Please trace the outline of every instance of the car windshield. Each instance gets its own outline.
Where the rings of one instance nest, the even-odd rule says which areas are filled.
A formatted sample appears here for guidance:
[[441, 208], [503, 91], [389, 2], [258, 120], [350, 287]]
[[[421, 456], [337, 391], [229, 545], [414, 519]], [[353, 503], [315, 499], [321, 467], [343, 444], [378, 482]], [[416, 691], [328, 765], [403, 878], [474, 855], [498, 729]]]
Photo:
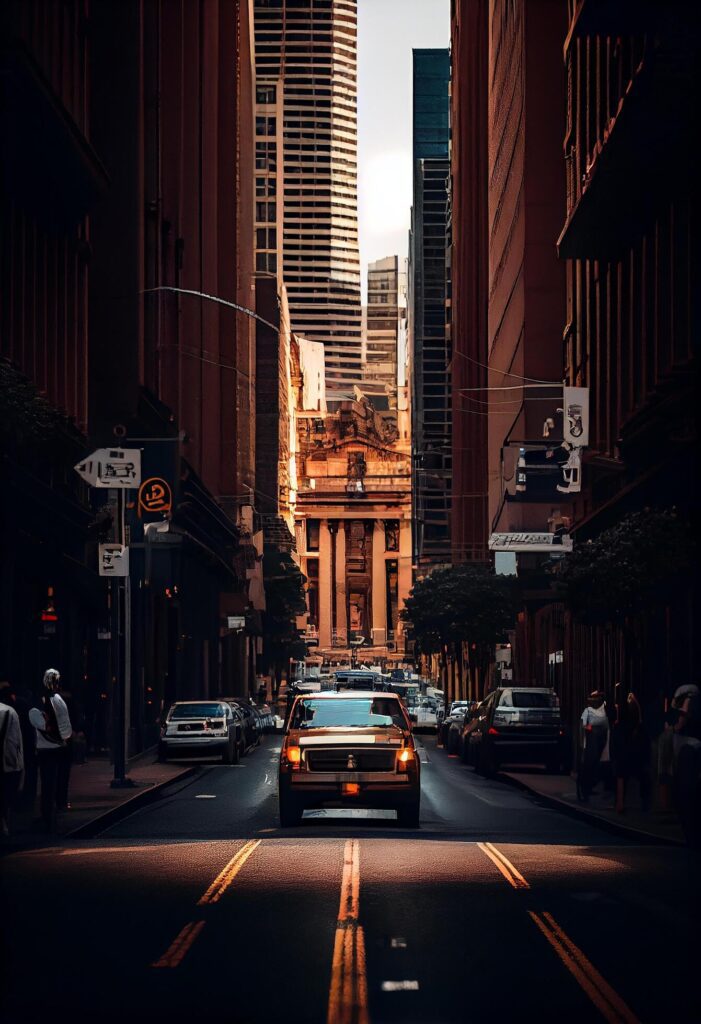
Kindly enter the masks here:
[[559, 707], [559, 702], [557, 697], [553, 692], [530, 690], [516, 690], [512, 691], [505, 691], [500, 702], [502, 706], [511, 706], [517, 708], [554, 708]]
[[177, 705], [172, 709], [171, 716], [174, 719], [194, 718], [205, 717], [222, 717], [224, 713], [220, 704], [216, 703], [187, 703]]
[[297, 729], [312, 728], [384, 728], [392, 726], [403, 729], [408, 727], [398, 700], [391, 698], [369, 698], [343, 699], [304, 700], [297, 704], [290, 727]]

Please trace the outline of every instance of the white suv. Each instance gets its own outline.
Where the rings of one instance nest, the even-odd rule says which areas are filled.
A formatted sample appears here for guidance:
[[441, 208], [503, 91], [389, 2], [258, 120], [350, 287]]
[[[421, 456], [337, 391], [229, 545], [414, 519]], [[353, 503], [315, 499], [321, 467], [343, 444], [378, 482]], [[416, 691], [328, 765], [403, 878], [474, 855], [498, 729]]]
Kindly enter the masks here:
[[162, 727], [158, 750], [159, 760], [166, 760], [170, 756], [188, 753], [202, 755], [221, 754], [223, 762], [228, 764], [235, 763], [239, 756], [239, 745], [237, 741], [237, 723], [231, 708], [225, 701], [192, 701], [173, 703]]

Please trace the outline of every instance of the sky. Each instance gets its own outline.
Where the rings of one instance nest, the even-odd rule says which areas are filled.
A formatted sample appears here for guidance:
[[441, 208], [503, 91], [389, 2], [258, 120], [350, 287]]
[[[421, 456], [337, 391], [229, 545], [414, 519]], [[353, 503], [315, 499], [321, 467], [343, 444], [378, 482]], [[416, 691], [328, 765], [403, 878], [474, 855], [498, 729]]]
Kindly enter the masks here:
[[358, 188], [360, 248], [363, 292], [365, 296], [367, 264], [388, 255], [406, 256], [412, 191], [411, 129], [412, 103], [412, 48], [448, 48], [450, 40], [450, 0], [358, 0]]

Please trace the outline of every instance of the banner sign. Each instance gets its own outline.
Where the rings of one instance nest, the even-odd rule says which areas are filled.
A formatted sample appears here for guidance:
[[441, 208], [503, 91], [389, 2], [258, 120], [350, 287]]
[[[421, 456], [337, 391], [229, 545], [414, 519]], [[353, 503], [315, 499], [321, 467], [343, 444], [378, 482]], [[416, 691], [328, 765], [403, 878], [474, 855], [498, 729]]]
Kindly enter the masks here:
[[566, 443], [578, 447], [586, 447], [589, 443], [589, 388], [577, 387], [563, 387], [563, 438]]
[[509, 533], [491, 533], [489, 540], [489, 549], [493, 551], [499, 551], [556, 553], [573, 551], [573, 541], [569, 535], [562, 533], [536, 532], [511, 532]]

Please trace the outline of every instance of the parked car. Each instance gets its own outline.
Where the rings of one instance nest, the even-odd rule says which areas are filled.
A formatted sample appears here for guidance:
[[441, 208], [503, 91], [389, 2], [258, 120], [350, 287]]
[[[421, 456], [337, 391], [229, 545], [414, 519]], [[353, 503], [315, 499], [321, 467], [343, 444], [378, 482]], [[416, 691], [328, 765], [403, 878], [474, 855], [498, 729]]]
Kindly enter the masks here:
[[170, 756], [191, 754], [206, 755], [221, 755], [223, 762], [229, 764], [238, 762], [242, 747], [242, 725], [226, 701], [193, 701], [173, 703], [162, 726], [158, 747], [159, 760], [166, 761]]
[[293, 705], [282, 745], [279, 775], [279, 801], [281, 825], [286, 828], [299, 822], [305, 809], [323, 807], [381, 808], [397, 810], [399, 824], [418, 828], [420, 797], [420, 765], [405, 707], [396, 694], [376, 691], [345, 691], [298, 696]]
[[560, 771], [565, 755], [565, 744], [558, 697], [551, 688], [537, 687], [508, 687], [498, 689], [488, 696], [466, 720], [463, 730], [464, 759], [483, 775], [492, 776], [503, 763], [544, 763], [548, 771]]
[[421, 729], [432, 730], [437, 728], [439, 715], [443, 706], [439, 700], [433, 697], [419, 697], [412, 714], [412, 718], [415, 722], [416, 729]]
[[256, 746], [261, 742], [262, 732], [259, 718], [254, 705], [249, 702], [246, 698], [224, 698], [232, 709], [236, 710], [242, 720], [244, 742], [245, 750]]
[[448, 715], [444, 717], [439, 726], [440, 741], [449, 754], [456, 754], [459, 750], [464, 722], [466, 715], [476, 702], [472, 701], [463, 700], [452, 702]]

